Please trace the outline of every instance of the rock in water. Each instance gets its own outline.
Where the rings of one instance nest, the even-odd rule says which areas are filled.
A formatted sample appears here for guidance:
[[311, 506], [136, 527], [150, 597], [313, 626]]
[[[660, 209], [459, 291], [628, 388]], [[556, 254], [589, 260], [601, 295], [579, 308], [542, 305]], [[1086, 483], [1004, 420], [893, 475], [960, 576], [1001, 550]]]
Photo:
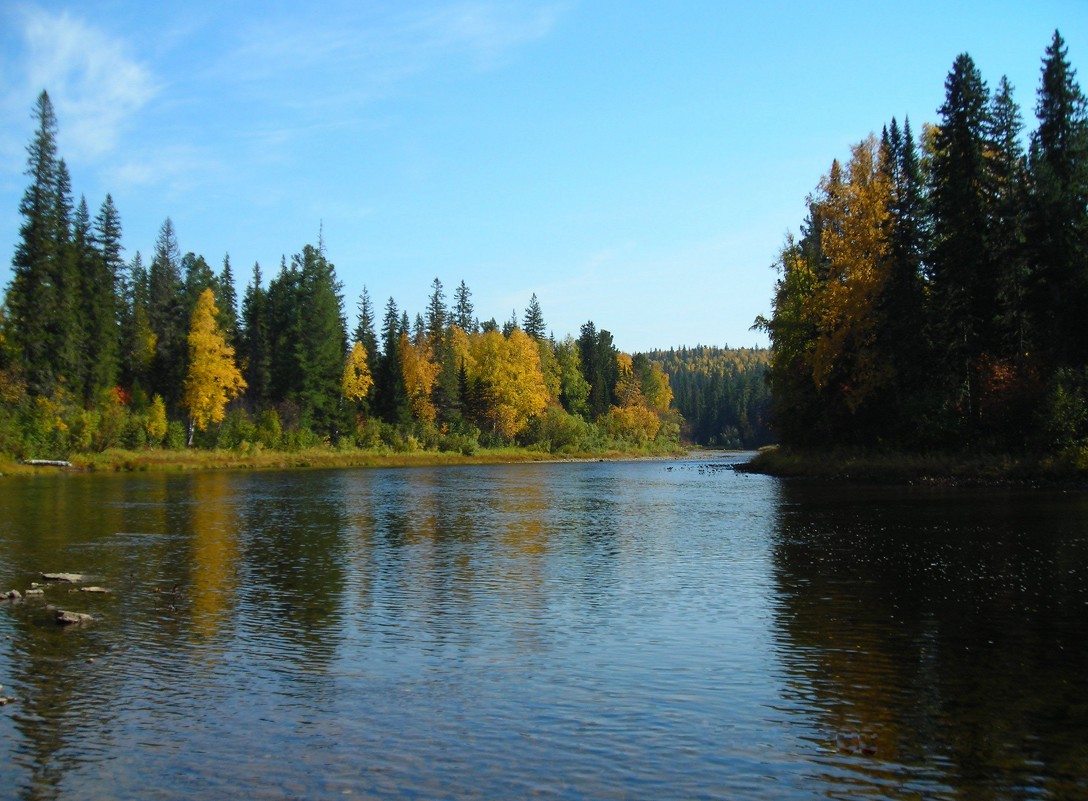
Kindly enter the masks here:
[[19, 600], [22, 598], [22, 594], [18, 590], [12, 589], [6, 593], [4, 597], [10, 600]]
[[42, 578], [49, 581], [55, 581], [73, 583], [79, 583], [84, 581], [86, 577], [82, 574], [68, 573], [42, 573]]
[[81, 587], [79, 591], [86, 593], [95, 593], [102, 594], [111, 592], [108, 589], [96, 586]]
[[57, 610], [56, 615], [56, 620], [59, 625], [83, 625], [93, 622], [94, 618], [88, 614], [61, 610]]

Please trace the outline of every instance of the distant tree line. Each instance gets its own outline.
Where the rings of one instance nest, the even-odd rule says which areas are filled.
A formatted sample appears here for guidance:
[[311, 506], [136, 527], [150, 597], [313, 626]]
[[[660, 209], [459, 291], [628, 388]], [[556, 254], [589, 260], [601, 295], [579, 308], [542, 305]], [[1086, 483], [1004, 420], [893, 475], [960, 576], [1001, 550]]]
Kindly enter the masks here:
[[124, 262], [120, 216], [108, 194], [93, 219], [84, 198], [74, 204], [68, 169], [56, 149], [57, 121], [47, 92], [41, 92], [34, 109], [37, 129], [28, 147], [28, 186], [19, 207], [22, 223], [0, 320], [0, 453], [23, 457], [149, 445], [295, 449], [324, 443], [341, 447], [474, 451], [480, 445], [520, 445], [555, 452], [627, 448], [666, 449], [678, 446], [681, 418], [672, 405], [672, 391], [661, 365], [618, 351], [611, 334], [587, 321], [577, 336], [557, 340], [548, 333], [538, 299], [533, 295], [521, 319], [478, 321], [468, 286], [462, 280], [449, 304], [442, 282], [435, 278], [423, 312], [412, 317], [390, 297], [380, 315], [364, 287], [358, 302], [356, 325], [349, 331], [341, 284], [321, 241], [284, 260], [268, 281], [256, 263], [239, 302], [229, 255], [216, 271], [202, 256], [181, 250], [171, 219], [164, 220], [148, 264], [139, 252]]
[[736, 449], [753, 449], [772, 443], [775, 438], [770, 426], [771, 396], [767, 378], [769, 350], [748, 348], [736, 349], [699, 346], [648, 352], [645, 357], [661, 366], [667, 376], [674, 395], [674, 405], [684, 419], [682, 433], [685, 440], [703, 446]]
[[785, 445], [820, 446], [835, 443], [917, 448], [1046, 449], [1083, 446], [1088, 440], [1088, 328], [1082, 315], [1088, 307], [1088, 125], [1085, 101], [1057, 31], [1044, 56], [1035, 110], [1038, 125], [1027, 137], [1011, 84], [1003, 77], [991, 91], [968, 54], [957, 57], [946, 80], [939, 121], [914, 136], [908, 119], [854, 145], [848, 163], [835, 162], [808, 200], [808, 214], [798, 239], [790, 238], [781, 251], [771, 317], [756, 320], [772, 342], [770, 373], [776, 431]]

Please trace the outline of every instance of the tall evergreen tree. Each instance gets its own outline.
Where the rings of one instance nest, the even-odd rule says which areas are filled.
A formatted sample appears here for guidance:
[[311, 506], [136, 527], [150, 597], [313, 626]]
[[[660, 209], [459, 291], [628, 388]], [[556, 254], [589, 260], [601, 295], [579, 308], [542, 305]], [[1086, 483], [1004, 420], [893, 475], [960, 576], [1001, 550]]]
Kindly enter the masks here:
[[121, 292], [123, 288], [124, 264], [121, 255], [121, 219], [108, 193], [95, 219], [93, 231], [91, 235], [94, 248], [92, 272], [84, 275], [83, 295], [85, 304], [88, 371], [86, 400], [89, 402], [104, 390], [117, 385], [121, 371]]
[[1067, 47], [1059, 32], [1055, 31], [1044, 59], [1036, 112], [1039, 124], [1031, 143], [1030, 163], [1033, 191], [1030, 226], [1033, 253], [1034, 307], [1058, 363], [1084, 364], [1088, 359], [1088, 334], [1081, 318], [1088, 299], [1088, 222], [1085, 211], [1088, 200], [1088, 133], [1085, 112], [1085, 101], [1067, 57]]
[[546, 327], [541, 308], [535, 291], [531, 297], [530, 302], [525, 311], [522, 328], [525, 333], [534, 339], [541, 340], [545, 338], [546, 334]]
[[[358, 308], [358, 321], [354, 335], [354, 341], [361, 343], [366, 351], [367, 366], [369, 374], [372, 378], [378, 375], [380, 370], [380, 357], [378, 340], [376, 332], [376, 317], [372, 302], [366, 287], [364, 286], [361, 292]], [[375, 383], [371, 383], [368, 395], [368, 402], [365, 406], [369, 406], [369, 400], [373, 399]]]
[[304, 323], [298, 350], [302, 382], [299, 398], [304, 422], [316, 431], [334, 438], [345, 429], [340, 403], [342, 378], [348, 347], [341, 289], [333, 264], [327, 260], [320, 249], [307, 245], [295, 259], [301, 282], [300, 315]]
[[123, 384], [146, 392], [152, 383], [152, 371], [156, 350], [156, 339], [150, 320], [150, 294], [148, 270], [143, 263], [141, 254], [138, 250], [129, 264], [122, 306], [121, 323], [121, 380]]
[[228, 345], [235, 347], [238, 340], [238, 322], [237, 291], [229, 254], [225, 254], [222, 269], [216, 278], [214, 287], [215, 291], [215, 298], [219, 314], [217, 322], [220, 329], [226, 339]]
[[51, 343], [48, 330], [50, 320], [57, 312], [58, 301], [53, 278], [53, 266], [60, 243], [55, 224], [58, 160], [56, 143], [57, 121], [48, 93], [43, 90], [38, 97], [34, 112], [37, 123], [35, 134], [27, 148], [28, 160], [25, 173], [31, 180], [18, 207], [22, 220], [12, 264], [13, 274], [6, 296], [5, 332], [7, 340], [23, 366], [29, 390], [34, 393], [49, 393], [54, 383]]
[[1034, 348], [1035, 334], [1027, 312], [1028, 270], [1026, 243], [1027, 176], [1025, 155], [1021, 143], [1022, 121], [1019, 108], [1013, 97], [1013, 87], [1003, 75], [992, 99], [988, 135], [990, 143], [991, 201], [993, 217], [990, 242], [997, 269], [997, 348], [1002, 356], [1021, 360], [1027, 351]]
[[403, 321], [394, 298], [390, 297], [387, 302], [382, 324], [382, 353], [379, 372], [376, 383], [375, 394], [376, 413], [385, 421], [391, 423], [399, 423], [408, 419], [408, 403], [404, 382], [399, 344]]
[[997, 269], [989, 242], [991, 183], [987, 153], [989, 146], [989, 92], [971, 57], [962, 53], [956, 60], [945, 84], [946, 98], [940, 110], [941, 120], [932, 157], [930, 194], [933, 218], [933, 239], [929, 257], [932, 297], [931, 334], [938, 355], [945, 354], [942, 372], [947, 386], [960, 388], [953, 391], [953, 408], [970, 430], [978, 421], [980, 393], [979, 358], [992, 347], [992, 320], [997, 288]]
[[79, 242], [75, 238], [74, 227], [77, 222], [74, 216], [70, 176], [65, 162], [62, 158], [58, 164], [53, 227], [56, 238], [56, 252], [51, 264], [52, 282], [54, 288], [55, 306], [47, 327], [53, 374], [75, 398], [81, 398], [83, 394], [83, 368], [81, 363], [83, 338], [83, 321], [81, 317], [81, 271], [87, 268], [81, 263], [90, 261], [90, 223], [85, 201], [79, 209]]
[[151, 331], [155, 338], [155, 354], [151, 369], [152, 393], [161, 395], [172, 412], [177, 412], [187, 370], [188, 346], [188, 321], [186, 313], [186, 300], [180, 265], [180, 252], [172, 221], [167, 217], [160, 229], [148, 275], [148, 316]]
[[471, 292], [463, 279], [455, 291], [455, 304], [453, 314], [453, 324], [459, 327], [468, 333], [475, 333], [478, 327], [476, 322], [473, 304], [471, 300]]
[[446, 328], [448, 324], [447, 319], [449, 315], [445, 302], [445, 297], [441, 281], [436, 277], [432, 283], [432, 291], [428, 301], [425, 322], [427, 339], [436, 353], [440, 350], [445, 337]]
[[253, 409], [264, 409], [269, 404], [271, 379], [268, 319], [268, 300], [266, 291], [263, 287], [260, 266], [255, 261], [251, 283], [247, 285], [242, 302], [240, 337], [241, 341], [240, 360], [243, 366], [243, 376], [247, 384], [246, 398]]

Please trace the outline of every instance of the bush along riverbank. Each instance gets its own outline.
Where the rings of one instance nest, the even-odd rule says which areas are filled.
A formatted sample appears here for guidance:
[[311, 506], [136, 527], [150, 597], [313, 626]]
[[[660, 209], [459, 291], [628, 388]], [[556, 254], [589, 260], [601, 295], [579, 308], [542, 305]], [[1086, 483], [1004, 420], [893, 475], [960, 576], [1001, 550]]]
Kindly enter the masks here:
[[1056, 486], [1088, 489], [1088, 449], [1067, 450], [1052, 455], [1035, 455], [975, 452], [935, 452], [919, 453], [852, 448], [804, 449], [774, 447], [762, 450], [750, 461], [735, 468], [740, 471], [789, 478], [912, 485], [957, 486]]
[[223, 469], [234, 470], [377, 467], [411, 467], [609, 460], [652, 458], [680, 458], [688, 453], [687, 448], [636, 448], [612, 447], [599, 450], [555, 453], [527, 447], [479, 448], [470, 453], [432, 450], [363, 449], [350, 447], [316, 446], [294, 450], [271, 450], [258, 447], [245, 449], [184, 449], [148, 448], [133, 450], [115, 448], [93, 453], [72, 454], [67, 461], [20, 460], [10, 457], [0, 457], [0, 475], [51, 475], [60, 472], [162, 472]]

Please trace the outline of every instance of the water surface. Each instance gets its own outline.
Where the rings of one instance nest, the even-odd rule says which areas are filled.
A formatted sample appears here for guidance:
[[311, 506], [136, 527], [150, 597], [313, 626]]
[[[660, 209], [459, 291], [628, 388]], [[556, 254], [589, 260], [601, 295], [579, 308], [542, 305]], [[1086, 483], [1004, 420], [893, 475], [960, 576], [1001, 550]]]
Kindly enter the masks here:
[[[0, 589], [26, 589], [44, 571], [86, 572], [108, 595], [80, 593], [77, 585], [48, 585], [44, 598], [0, 606], [0, 693], [18, 699], [0, 712], [0, 799], [443, 798], [1010, 798], [1088, 797], [1088, 501], [1084, 495], [1021, 491], [847, 488], [733, 474], [722, 458], [698, 461], [129, 476], [75, 476], [0, 479]], [[47, 604], [95, 615], [95, 624], [70, 630], [55, 626]]]

